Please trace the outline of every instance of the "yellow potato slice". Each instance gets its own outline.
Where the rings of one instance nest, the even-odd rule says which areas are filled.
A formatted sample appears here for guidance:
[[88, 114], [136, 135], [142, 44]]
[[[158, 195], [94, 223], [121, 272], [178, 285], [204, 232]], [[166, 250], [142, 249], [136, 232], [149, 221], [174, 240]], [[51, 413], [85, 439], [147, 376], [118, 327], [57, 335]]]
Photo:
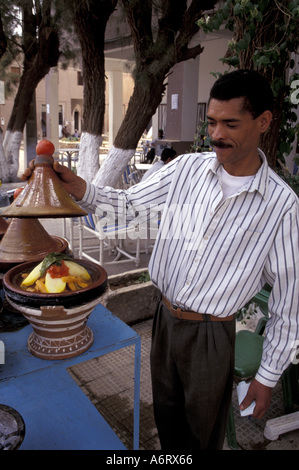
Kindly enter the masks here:
[[36, 280], [40, 277], [41, 271], [42, 262], [36, 266], [23, 281], [22, 280], [21, 286], [29, 286], [35, 283]]
[[82, 266], [72, 261], [64, 260], [65, 265], [69, 268], [69, 275], [72, 276], [78, 276], [85, 280], [89, 280], [92, 278], [91, 277], [86, 269]]
[[52, 278], [50, 274], [48, 273], [46, 273], [45, 280], [45, 287], [48, 293], [60, 293], [64, 291], [66, 286], [66, 282], [63, 281], [62, 278]]

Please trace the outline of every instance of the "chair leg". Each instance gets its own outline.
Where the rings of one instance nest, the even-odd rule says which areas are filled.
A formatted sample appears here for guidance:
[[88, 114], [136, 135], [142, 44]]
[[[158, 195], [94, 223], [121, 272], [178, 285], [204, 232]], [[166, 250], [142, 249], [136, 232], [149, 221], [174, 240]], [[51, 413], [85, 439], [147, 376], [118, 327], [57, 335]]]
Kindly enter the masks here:
[[69, 219], [70, 231], [70, 247], [73, 252], [74, 249], [74, 232], [73, 234], [74, 228], [74, 223], [72, 218]]
[[83, 224], [80, 218], [79, 219], [79, 259], [82, 259], [83, 257], [82, 252], [83, 254]]
[[136, 262], [135, 260], [136, 267], [138, 267], [140, 263], [140, 246], [141, 242], [139, 237], [137, 238], [136, 249]]
[[236, 437], [235, 424], [234, 422], [233, 407], [231, 402], [229, 413], [227, 427], [227, 439], [229, 448], [233, 450], [238, 450], [238, 446]]
[[103, 267], [104, 261], [104, 240], [100, 239], [99, 242], [99, 261], [100, 265], [102, 265]]

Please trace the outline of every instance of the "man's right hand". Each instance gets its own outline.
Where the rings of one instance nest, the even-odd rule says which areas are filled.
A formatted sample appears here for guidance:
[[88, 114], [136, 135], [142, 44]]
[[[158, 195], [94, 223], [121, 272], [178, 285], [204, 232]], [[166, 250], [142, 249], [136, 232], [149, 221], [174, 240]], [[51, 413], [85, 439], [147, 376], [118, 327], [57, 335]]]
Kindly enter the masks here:
[[[67, 167], [60, 164], [59, 162], [55, 161], [53, 164], [53, 168], [56, 173], [60, 179], [62, 184], [68, 193], [75, 197], [76, 200], [81, 200], [85, 193], [86, 188], [86, 184], [85, 180], [78, 176], [72, 171]], [[21, 180], [25, 181], [29, 179], [33, 172], [35, 167], [34, 160], [32, 160], [29, 164], [28, 168], [23, 172], [25, 173], [21, 176]]]

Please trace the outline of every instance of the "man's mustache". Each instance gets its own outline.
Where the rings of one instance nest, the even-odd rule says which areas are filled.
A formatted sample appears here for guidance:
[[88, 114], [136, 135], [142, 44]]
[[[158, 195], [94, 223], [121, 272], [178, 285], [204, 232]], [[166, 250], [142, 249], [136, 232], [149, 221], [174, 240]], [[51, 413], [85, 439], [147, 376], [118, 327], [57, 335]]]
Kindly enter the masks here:
[[223, 143], [224, 142], [218, 141], [212, 141], [211, 143], [213, 147], [224, 148], [231, 148], [231, 145]]

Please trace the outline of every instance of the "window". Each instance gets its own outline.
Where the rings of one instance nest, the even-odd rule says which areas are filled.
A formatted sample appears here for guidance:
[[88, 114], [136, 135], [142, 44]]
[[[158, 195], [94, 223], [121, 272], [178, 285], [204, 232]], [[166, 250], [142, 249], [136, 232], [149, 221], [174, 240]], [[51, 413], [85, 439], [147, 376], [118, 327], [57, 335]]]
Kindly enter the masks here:
[[81, 85], [82, 87], [83, 83], [83, 76], [80, 70], [79, 72], [78, 70], [77, 75], [77, 85]]

